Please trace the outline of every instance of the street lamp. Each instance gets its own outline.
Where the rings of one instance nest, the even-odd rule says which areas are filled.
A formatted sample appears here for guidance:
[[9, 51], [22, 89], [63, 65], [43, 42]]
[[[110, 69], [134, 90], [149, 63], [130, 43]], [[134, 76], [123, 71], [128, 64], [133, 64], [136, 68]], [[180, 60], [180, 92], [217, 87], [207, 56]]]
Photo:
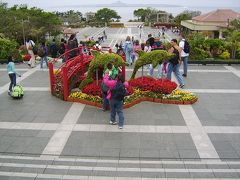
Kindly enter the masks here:
[[[26, 44], [26, 40], [25, 33], [24, 24], [25, 22], [29, 23], [30, 21], [29, 20], [29, 16], [27, 20], [24, 20], [22, 17], [21, 21], [22, 27], [22, 32], [23, 36], [24, 46]], [[15, 21], [17, 20], [17, 17], [14, 17]]]

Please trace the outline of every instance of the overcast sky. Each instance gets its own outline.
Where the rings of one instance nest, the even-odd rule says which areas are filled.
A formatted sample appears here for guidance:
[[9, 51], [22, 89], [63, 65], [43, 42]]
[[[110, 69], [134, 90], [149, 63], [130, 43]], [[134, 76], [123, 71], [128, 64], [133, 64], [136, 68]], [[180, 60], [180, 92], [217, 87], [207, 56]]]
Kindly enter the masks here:
[[[147, 4], [151, 3], [166, 4], [176, 5], [187, 6], [199, 6], [204, 7], [208, 6], [221, 7], [240, 7], [240, 0], [121, 0], [121, 2], [133, 4], [136, 3]], [[26, 4], [29, 6], [34, 6], [45, 9], [47, 7], [59, 6], [70, 5], [92, 4], [106, 4], [115, 2], [118, 0], [92, 0], [88, 1], [84, 0], [0, 0], [2, 2], [7, 2], [9, 6], [11, 6], [15, 4]]]

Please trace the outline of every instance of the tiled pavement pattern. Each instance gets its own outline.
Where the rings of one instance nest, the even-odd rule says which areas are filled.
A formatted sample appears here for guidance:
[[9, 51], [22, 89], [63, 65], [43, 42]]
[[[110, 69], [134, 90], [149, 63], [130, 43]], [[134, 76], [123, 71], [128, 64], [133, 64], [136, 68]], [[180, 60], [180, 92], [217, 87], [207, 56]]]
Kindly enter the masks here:
[[[5, 70], [5, 65], [0, 65], [0, 180], [20, 179], [24, 180], [55, 179], [98, 179], [105, 180], [120, 179], [124, 180], [131, 179], [172, 179], [176, 178], [189, 179], [240, 179], [240, 173], [240, 115], [240, 70], [239, 66], [190, 66], [189, 75], [186, 79], [186, 88], [198, 94], [199, 100], [195, 105], [167, 105], [143, 102], [131, 108], [124, 110], [126, 124], [122, 130], [108, 124], [109, 114], [93, 107], [75, 103], [64, 102], [50, 95], [48, 73], [47, 69], [41, 71], [38, 67], [29, 70], [25, 64], [17, 64], [17, 69], [23, 76], [17, 80], [25, 87], [25, 97], [21, 100], [13, 100], [7, 95], [8, 79]], [[104, 44], [113, 46], [117, 42], [125, 39], [127, 33], [138, 36], [138, 28], [122, 28], [120, 29], [106, 29], [109, 39]], [[96, 35], [103, 30], [95, 28], [87, 30], [83, 28], [82, 32], [88, 31]], [[143, 41], [149, 31], [154, 34], [154, 29], [145, 28]], [[127, 77], [131, 75], [132, 68], [127, 68]], [[144, 74], [148, 73], [144, 69]]]

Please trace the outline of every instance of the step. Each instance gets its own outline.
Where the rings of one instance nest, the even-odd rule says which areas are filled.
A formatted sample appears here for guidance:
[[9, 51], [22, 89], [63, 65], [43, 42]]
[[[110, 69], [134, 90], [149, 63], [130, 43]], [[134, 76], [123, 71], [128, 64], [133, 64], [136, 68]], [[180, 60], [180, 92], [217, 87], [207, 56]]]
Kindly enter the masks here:
[[240, 179], [240, 161], [203, 160], [160, 160], [138, 159], [115, 159], [77, 158], [56, 157], [52, 156], [40, 157], [5, 155], [0, 155], [0, 179], [11, 177], [18, 179], [85, 179], [132, 179], [155, 178], [159, 179], [164, 178], [183, 178], [192, 179], [205, 178], [218, 179], [223, 178]]

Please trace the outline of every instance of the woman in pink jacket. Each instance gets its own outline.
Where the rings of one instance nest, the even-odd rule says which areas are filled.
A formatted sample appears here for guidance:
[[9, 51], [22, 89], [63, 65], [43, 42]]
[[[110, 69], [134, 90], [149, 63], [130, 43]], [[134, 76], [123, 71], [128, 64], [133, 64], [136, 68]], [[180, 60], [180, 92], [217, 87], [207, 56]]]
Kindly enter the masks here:
[[117, 113], [119, 117], [119, 121], [118, 126], [119, 124], [119, 129], [122, 129], [124, 124], [123, 105], [124, 96], [126, 95], [126, 89], [124, 88], [128, 87], [128, 83], [123, 81], [123, 77], [122, 74], [118, 74], [114, 81], [109, 79], [109, 74], [106, 74], [104, 78], [104, 82], [109, 88], [107, 95], [107, 99], [109, 100], [110, 106], [110, 124], [115, 125], [117, 124], [116, 117], [116, 113]]

